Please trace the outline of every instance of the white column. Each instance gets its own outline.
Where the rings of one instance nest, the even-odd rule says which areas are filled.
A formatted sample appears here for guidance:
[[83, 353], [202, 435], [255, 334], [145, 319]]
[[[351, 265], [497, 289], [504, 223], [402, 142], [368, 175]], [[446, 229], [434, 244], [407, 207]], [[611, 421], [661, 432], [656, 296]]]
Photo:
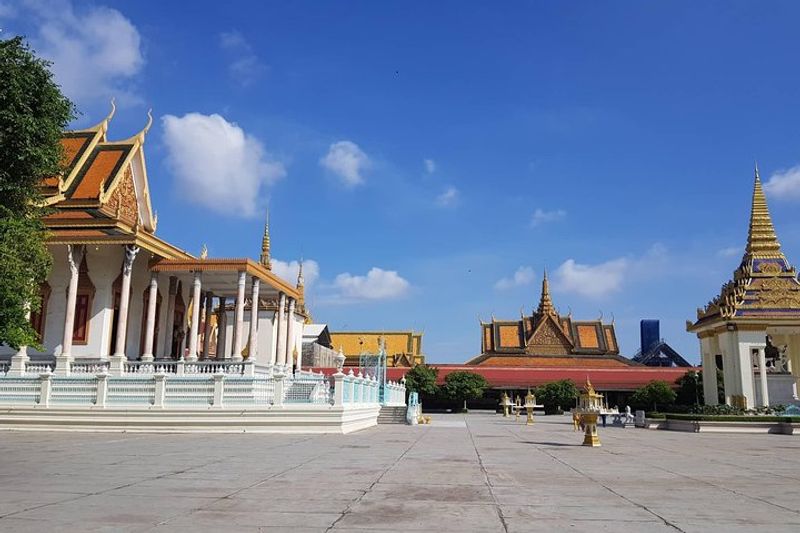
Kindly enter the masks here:
[[766, 368], [765, 351], [765, 347], [758, 347], [758, 368], [760, 377], [761, 395], [760, 394], [761, 405], [766, 407], [769, 406], [769, 396], [767, 376]]
[[712, 342], [713, 338], [707, 337], [700, 340], [702, 359], [702, 368], [704, 401], [705, 405], [718, 405], [717, 384], [716, 354], [713, 348], [715, 343]]
[[259, 300], [260, 280], [254, 277], [252, 284], [250, 324], [250, 332], [249, 336], [250, 342], [248, 359], [254, 363], [256, 360], [258, 349], [258, 320]]
[[168, 358], [172, 356], [171, 350], [174, 325], [174, 315], [177, 290], [177, 278], [173, 276], [170, 276], [169, 281], [169, 293], [167, 307], [167, 312], [164, 336], [162, 357]]
[[283, 292], [279, 296], [279, 301], [277, 313], [278, 326], [277, 327], [277, 338], [276, 365], [281, 366], [286, 366], [286, 329], [285, 318], [286, 296]]
[[131, 276], [134, 261], [139, 251], [138, 247], [127, 244], [124, 248], [125, 257], [123, 263], [120, 300], [120, 304], [117, 318], [116, 347], [114, 356], [122, 358], [126, 358], [125, 351], [128, 312], [130, 295]]
[[192, 310], [192, 316], [190, 328], [189, 351], [187, 358], [190, 361], [196, 361], [198, 357], [197, 353], [199, 329], [201, 298], [201, 273], [195, 271], [193, 281]]
[[203, 350], [202, 354], [204, 359], [208, 359], [210, 343], [212, 332], [213, 302], [213, 293], [209, 291], [206, 292], [205, 307], [205, 320], [204, 331]]
[[235, 332], [233, 352], [233, 361], [242, 361], [243, 359], [242, 353], [243, 343], [243, 327], [244, 305], [246, 278], [246, 272], [239, 272], [236, 303], [235, 314]]
[[69, 365], [72, 359], [71, 351], [74, 326], [75, 307], [76, 303], [79, 277], [79, 269], [85, 253], [85, 246], [81, 245], [76, 246], [72, 245], [67, 245], [67, 256], [70, 273], [70, 278], [67, 295], [67, 303], [65, 313], [64, 329], [61, 354], [56, 357], [56, 374], [65, 375], [69, 373]]
[[141, 361], [151, 361], [154, 359], [153, 350], [155, 331], [155, 325], [157, 305], [158, 289], [158, 272], [152, 272], [149, 286], [148, 305], [145, 330], [145, 335], [144, 352], [141, 357]]
[[295, 348], [296, 350], [296, 345], [294, 336], [295, 322], [295, 312], [296, 300], [293, 298], [289, 298], [289, 304], [287, 316], [288, 323], [287, 326], [287, 337], [286, 344], [287, 366], [289, 371], [292, 370]]

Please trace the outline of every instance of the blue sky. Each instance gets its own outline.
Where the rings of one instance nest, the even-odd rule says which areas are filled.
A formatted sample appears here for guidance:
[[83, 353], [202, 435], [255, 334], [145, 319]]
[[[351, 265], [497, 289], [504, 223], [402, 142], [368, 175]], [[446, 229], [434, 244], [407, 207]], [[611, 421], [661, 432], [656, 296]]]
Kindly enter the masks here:
[[126, 138], [142, 127], [151, 106], [156, 120], [147, 140], [148, 171], [161, 237], [197, 254], [205, 242], [213, 256], [257, 257], [266, 203], [271, 209], [273, 253], [279, 270], [292, 276], [292, 260], [307, 258], [308, 296], [315, 319], [338, 329], [423, 329], [425, 351], [432, 362], [461, 362], [480, 352], [478, 318], [515, 318], [537, 306], [542, 268], [550, 271], [555, 305], [579, 319], [614, 318], [624, 355], [637, 350], [640, 318], [660, 318], [663, 336], [691, 361], [698, 361], [697, 339], [685, 332], [684, 323], [717, 292], [739, 263], [746, 236], [754, 159], [758, 159], [777, 230], [789, 258], [800, 261], [800, 221], [793, 215], [800, 201], [799, 6], [792, 2], [546, 2], [497, 4], [488, 2], [195, 2], [190, 6], [181, 2], [0, 2], [0, 35], [25, 34], [40, 53], [54, 60], [57, 78], [82, 111], [77, 127], [100, 121], [114, 95], [119, 106], [109, 137]]

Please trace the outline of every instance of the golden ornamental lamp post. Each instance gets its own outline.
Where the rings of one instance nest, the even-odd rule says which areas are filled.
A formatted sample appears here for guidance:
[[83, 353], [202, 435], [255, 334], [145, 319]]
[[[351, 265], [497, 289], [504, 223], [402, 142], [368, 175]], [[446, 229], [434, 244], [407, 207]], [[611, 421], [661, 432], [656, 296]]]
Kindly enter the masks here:
[[518, 421], [520, 412], [522, 407], [521, 399], [520, 396], [516, 396], [515, 399], [514, 405], [515, 421]]
[[588, 446], [597, 447], [601, 446], [597, 431], [597, 423], [598, 415], [602, 407], [602, 395], [596, 393], [587, 375], [587, 380], [583, 391], [585, 392], [581, 393], [578, 410], [580, 417], [585, 429], [585, 435], [583, 445]]
[[528, 393], [525, 397], [525, 407], [527, 415], [526, 425], [533, 425], [534, 421], [533, 416], [533, 411], [535, 404], [536, 399], [529, 388]]
[[503, 408], [503, 417], [508, 417], [509, 415], [509, 410], [511, 405], [511, 401], [507, 393], [508, 392], [503, 392], [502, 396], [501, 397], [501, 402], [500, 402]]

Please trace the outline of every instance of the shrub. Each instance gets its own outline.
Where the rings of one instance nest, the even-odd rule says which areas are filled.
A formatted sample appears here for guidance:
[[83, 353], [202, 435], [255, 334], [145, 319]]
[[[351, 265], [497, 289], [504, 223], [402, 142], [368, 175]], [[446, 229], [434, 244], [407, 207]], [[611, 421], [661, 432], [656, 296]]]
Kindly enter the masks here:
[[635, 391], [630, 399], [631, 404], [639, 408], [647, 408], [652, 405], [653, 411], [658, 411], [658, 405], [667, 406], [673, 404], [676, 399], [676, 394], [667, 382], [655, 380], [651, 382]]
[[545, 414], [557, 414], [563, 409], [568, 409], [574, 405], [579, 393], [578, 389], [571, 380], [566, 379], [545, 384], [539, 387], [534, 391], [538, 402], [544, 405]]

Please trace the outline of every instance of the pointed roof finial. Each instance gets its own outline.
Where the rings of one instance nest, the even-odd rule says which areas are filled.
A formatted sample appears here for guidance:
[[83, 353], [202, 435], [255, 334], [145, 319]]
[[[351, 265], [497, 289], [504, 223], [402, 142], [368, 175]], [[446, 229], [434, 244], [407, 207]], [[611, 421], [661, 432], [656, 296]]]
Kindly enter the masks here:
[[208, 255], [208, 249], [206, 244], [204, 243], [202, 244], [200, 255], [200, 259], [207, 259]]
[[302, 257], [301, 258], [299, 262], [299, 267], [297, 281], [297, 288], [301, 290], [304, 286], [303, 267], [303, 265], [304, 261]]
[[754, 169], [755, 178], [756, 180], [760, 180], [758, 163], [757, 160], [755, 160]]
[[537, 310], [537, 314], [541, 316], [546, 315], [556, 315], [557, 313], [554, 307], [550, 296], [549, 287], [549, 282], [547, 277], [547, 273], [545, 268], [542, 284], [542, 288], [540, 300]]
[[267, 208], [266, 217], [263, 236], [262, 239], [261, 254], [259, 260], [260, 264], [264, 266], [267, 270], [271, 270], [270, 245], [271, 245], [269, 229], [270, 217], [269, 208]]
[[749, 226], [746, 250], [743, 262], [756, 258], [776, 258], [785, 259], [780, 247], [771, 218], [760, 178], [757, 164], [756, 163], [754, 181], [754, 185], [751, 208], [751, 214]]

